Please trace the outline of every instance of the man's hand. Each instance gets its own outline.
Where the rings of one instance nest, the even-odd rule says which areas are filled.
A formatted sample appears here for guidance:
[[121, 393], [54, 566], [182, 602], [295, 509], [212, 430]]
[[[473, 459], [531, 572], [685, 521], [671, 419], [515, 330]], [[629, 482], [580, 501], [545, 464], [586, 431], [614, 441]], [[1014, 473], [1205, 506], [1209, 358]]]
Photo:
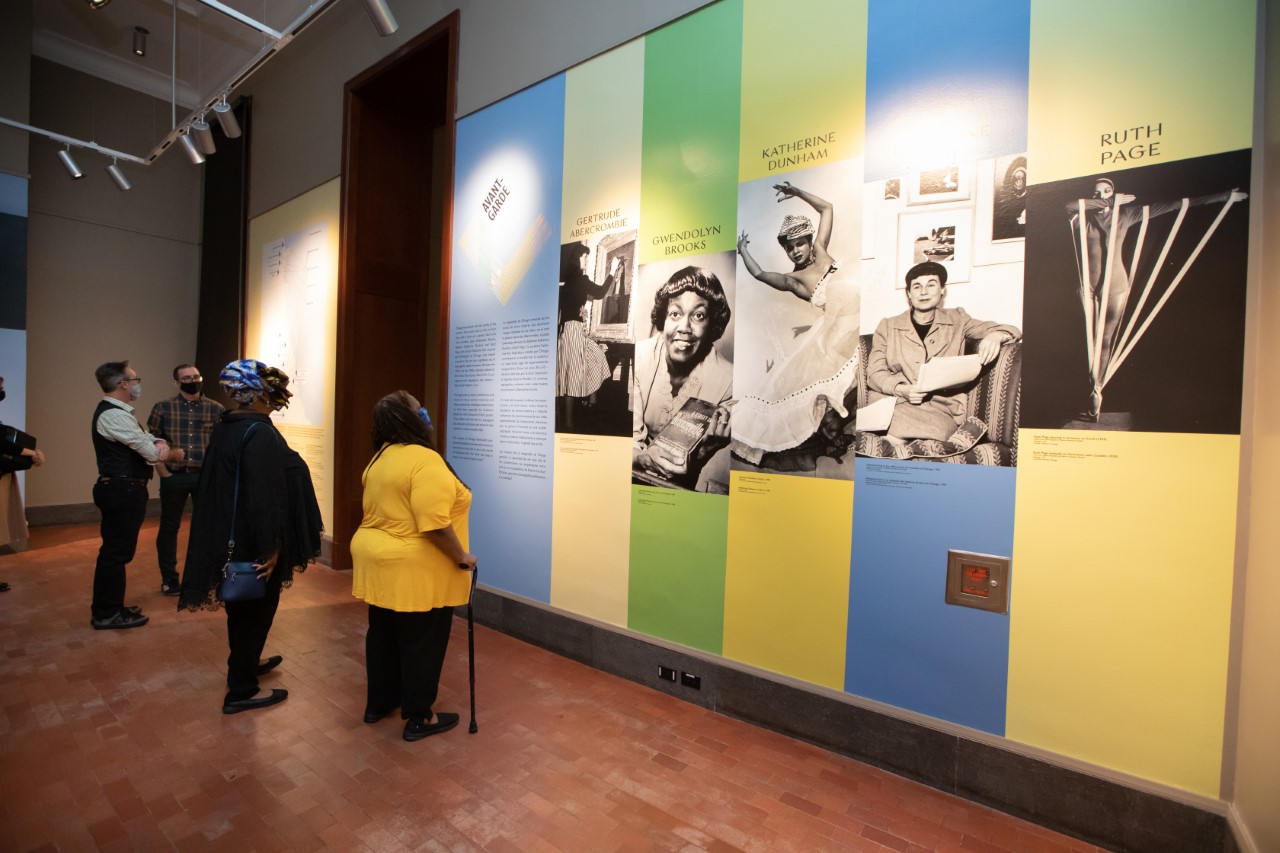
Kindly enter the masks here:
[[169, 453], [168, 462], [180, 462], [185, 460], [185, 452], [183, 448], [179, 447], [177, 448], [171, 448]]
[[163, 439], [157, 439], [154, 444], [158, 459], [161, 462], [165, 461], [169, 458], [170, 450], [169, 445]]

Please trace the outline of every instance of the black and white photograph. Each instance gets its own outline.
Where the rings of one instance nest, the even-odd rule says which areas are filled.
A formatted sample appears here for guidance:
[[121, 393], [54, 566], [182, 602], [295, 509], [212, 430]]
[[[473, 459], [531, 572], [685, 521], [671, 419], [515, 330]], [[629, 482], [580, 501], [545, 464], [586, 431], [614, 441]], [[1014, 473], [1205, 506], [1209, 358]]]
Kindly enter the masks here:
[[562, 433], [625, 436], [631, 424], [628, 406], [633, 349], [629, 320], [634, 288], [636, 231], [630, 231], [602, 236], [591, 241], [562, 244], [557, 324], [556, 403], [556, 431]]
[[993, 240], [999, 241], [1023, 238], [1025, 234], [1027, 181], [1027, 160], [1024, 154], [1010, 157], [995, 158], [995, 179], [993, 183], [991, 234]]
[[[899, 245], [898, 251], [900, 276], [904, 276], [911, 267], [928, 259], [946, 266], [951, 282], [967, 281], [970, 276], [973, 252], [974, 211], [972, 204], [962, 207], [949, 206], [944, 210], [931, 209], [924, 211], [909, 209], [898, 217]], [[906, 287], [901, 277], [896, 286]]]
[[860, 294], [856, 281], [862, 231], [859, 219], [863, 193], [858, 161], [845, 161], [743, 183], [739, 189], [738, 281], [739, 285], [739, 356], [735, 369], [737, 392], [732, 431], [732, 468], [744, 471], [764, 471], [836, 479], [853, 478], [853, 414], [846, 402], [856, 387]]
[[[925, 210], [871, 198], [864, 207], [863, 216], [881, 223], [875, 230], [881, 243], [863, 263], [862, 314], [854, 438], [856, 454], [867, 457], [1002, 466], [1016, 466], [1022, 342], [1021, 321], [1024, 265], [1021, 251], [1011, 251], [982, 267], [972, 264], [976, 199], [969, 193], [963, 200]], [[958, 169], [959, 174], [975, 174], [979, 168], [992, 169], [992, 159]]]
[[1028, 336], [1034, 343], [1027, 351], [1023, 427], [1130, 431], [1234, 434], [1239, 432], [1244, 328], [1248, 215], [1249, 152], [1240, 151], [1038, 185], [1031, 188], [1027, 238]]
[[908, 203], [913, 205], [942, 203], [969, 200], [972, 194], [973, 164], [953, 165], [922, 170], [907, 179], [908, 195]]
[[634, 362], [632, 386], [633, 484], [720, 494], [728, 494], [730, 423], [734, 400], [734, 325], [735, 269], [733, 252], [724, 252], [648, 263], [640, 267], [637, 285]]

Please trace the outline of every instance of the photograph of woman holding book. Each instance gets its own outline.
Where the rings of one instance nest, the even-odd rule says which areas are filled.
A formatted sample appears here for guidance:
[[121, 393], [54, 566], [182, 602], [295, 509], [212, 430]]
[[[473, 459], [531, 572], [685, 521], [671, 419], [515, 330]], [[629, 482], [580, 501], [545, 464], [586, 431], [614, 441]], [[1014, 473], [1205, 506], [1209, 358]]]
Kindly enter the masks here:
[[979, 341], [977, 355], [982, 365], [987, 365], [997, 357], [1002, 346], [1018, 339], [1022, 335], [1018, 327], [973, 319], [963, 308], [942, 308], [946, 294], [947, 270], [941, 263], [925, 261], [910, 268], [905, 276], [908, 311], [881, 321], [877, 326], [868, 360], [867, 377], [869, 404], [889, 396], [897, 399], [886, 437], [895, 444], [914, 439], [948, 440], [965, 421], [966, 393], [960, 388], [941, 389], [930, 392], [917, 388], [917, 380], [924, 363], [938, 356], [963, 356], [966, 341]]
[[687, 266], [675, 272], [657, 291], [651, 315], [657, 334], [636, 344], [633, 389], [633, 470], [636, 482], [703, 491], [727, 491], [728, 474], [729, 406], [732, 396], [733, 364], [715, 346], [729, 324], [732, 310], [717, 274], [703, 267]]

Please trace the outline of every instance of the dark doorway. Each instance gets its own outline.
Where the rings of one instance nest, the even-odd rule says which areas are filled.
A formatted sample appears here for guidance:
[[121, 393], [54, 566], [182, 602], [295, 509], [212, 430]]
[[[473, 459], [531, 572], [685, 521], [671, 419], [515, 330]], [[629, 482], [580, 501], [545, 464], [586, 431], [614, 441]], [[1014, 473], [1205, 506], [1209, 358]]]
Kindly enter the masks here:
[[349, 543], [362, 518], [362, 470], [371, 457], [370, 436], [372, 406], [385, 394], [402, 388], [417, 396], [430, 411], [442, 438], [447, 342], [448, 229], [454, 164], [454, 127], [458, 14], [454, 12], [387, 58], [347, 83], [344, 104], [344, 146], [335, 407], [333, 568], [350, 569]]

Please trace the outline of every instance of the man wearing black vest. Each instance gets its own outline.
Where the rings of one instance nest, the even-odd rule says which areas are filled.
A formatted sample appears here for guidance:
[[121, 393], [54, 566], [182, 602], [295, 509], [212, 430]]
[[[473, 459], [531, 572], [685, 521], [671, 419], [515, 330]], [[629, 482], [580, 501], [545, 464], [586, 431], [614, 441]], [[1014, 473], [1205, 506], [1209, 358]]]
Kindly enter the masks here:
[[126, 581], [125, 568], [135, 554], [138, 533], [145, 516], [152, 465], [168, 460], [181, 461], [182, 449], [171, 451], [166, 442], [145, 432], [137, 421], [130, 403], [141, 396], [141, 379], [125, 361], [104, 363], [94, 373], [105, 395], [93, 414], [92, 435], [99, 475], [93, 490], [94, 502], [101, 512], [101, 546], [95, 566], [91, 622], [95, 630], [134, 628], [146, 624], [148, 618], [138, 608], [124, 605]]

